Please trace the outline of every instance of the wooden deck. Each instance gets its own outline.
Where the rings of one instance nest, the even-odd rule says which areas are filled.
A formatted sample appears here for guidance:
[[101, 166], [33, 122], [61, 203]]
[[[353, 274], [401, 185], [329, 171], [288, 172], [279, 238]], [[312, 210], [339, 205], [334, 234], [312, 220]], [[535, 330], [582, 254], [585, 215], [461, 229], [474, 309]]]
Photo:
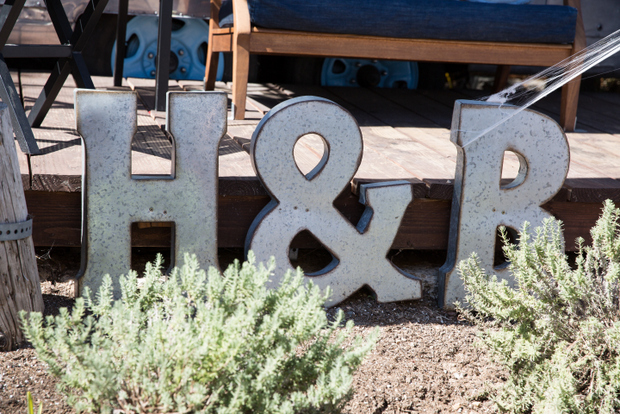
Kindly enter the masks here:
[[[269, 85], [250, 85], [245, 121], [229, 121], [228, 132], [220, 147], [219, 247], [242, 247], [248, 227], [256, 215], [270, 200], [253, 172], [248, 152], [249, 139], [260, 118], [277, 103], [295, 96], [312, 95], [325, 97], [347, 108], [360, 124], [364, 139], [364, 156], [349, 192], [345, 190], [335, 205], [355, 223], [364, 208], [356, 202], [358, 183], [381, 180], [406, 179], [413, 183], [415, 196], [393, 245], [395, 249], [441, 250], [446, 248], [456, 156], [456, 150], [449, 138], [453, 104], [456, 99], [470, 99], [480, 96], [480, 92], [463, 90], [423, 91]], [[29, 211], [34, 217], [34, 241], [37, 246], [78, 246], [80, 242], [82, 153], [81, 140], [75, 130], [72, 79], [69, 79], [41, 127], [33, 131], [43, 154], [28, 158], [18, 150]], [[602, 201], [608, 198], [620, 203], [620, 95], [611, 93], [581, 93], [579, 105], [577, 132], [568, 134], [571, 150], [570, 171], [563, 190], [544, 207], [564, 221], [568, 248], [572, 247], [574, 238], [587, 235], [598, 215]], [[132, 166], [134, 174], [162, 174], [170, 171], [171, 144], [161, 129], [166, 114], [154, 111], [154, 80], [126, 79], [122, 90], [134, 89], [139, 94], [138, 133], [133, 143]], [[14, 73], [14, 80], [20, 91], [27, 110], [32, 106], [48, 76], [36, 73]], [[316, 141], [309, 139], [302, 143], [295, 155], [301, 170], [309, 170], [319, 161], [321, 153]], [[161, 228], [144, 226], [134, 232], [134, 246], [164, 246], [167, 242]], [[533, 108], [559, 120], [559, 96], [551, 96]], [[202, 83], [170, 81], [170, 90], [202, 90]], [[506, 158], [504, 173], [506, 178], [516, 175], [518, 161]], [[111, 78], [94, 78], [96, 88], [115, 91]], [[311, 245], [311, 240], [299, 240], [300, 246]], [[228, 91], [228, 85], [220, 83], [218, 89]]]

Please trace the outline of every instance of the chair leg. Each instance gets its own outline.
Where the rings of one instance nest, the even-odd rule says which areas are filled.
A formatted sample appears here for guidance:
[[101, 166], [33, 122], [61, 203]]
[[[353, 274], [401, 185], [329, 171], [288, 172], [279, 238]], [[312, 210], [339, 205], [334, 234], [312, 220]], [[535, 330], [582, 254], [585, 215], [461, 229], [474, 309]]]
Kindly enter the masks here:
[[217, 75], [217, 71], [219, 60], [219, 53], [212, 51], [209, 45], [206, 61], [205, 78], [204, 80], [205, 84], [204, 90], [208, 91], [210, 90], [214, 90]]
[[245, 118], [246, 99], [249, 70], [249, 60], [250, 56], [248, 48], [236, 41], [233, 47], [233, 63], [232, 108], [233, 119], [241, 120]]
[[581, 76], [579, 76], [563, 86], [562, 90], [561, 105], [560, 124], [566, 132], [573, 132], [575, 128], [580, 86]]
[[503, 90], [506, 86], [507, 82], [510, 72], [511, 66], [509, 65], [498, 65], [496, 71], [493, 86], [493, 90], [492, 88], [493, 93], [497, 93]]
[[217, 74], [217, 70], [219, 58], [219, 53], [213, 51], [213, 35], [214, 25], [210, 21], [210, 27], [208, 43], [207, 48], [206, 63], [204, 83], [204, 90], [214, 90]]

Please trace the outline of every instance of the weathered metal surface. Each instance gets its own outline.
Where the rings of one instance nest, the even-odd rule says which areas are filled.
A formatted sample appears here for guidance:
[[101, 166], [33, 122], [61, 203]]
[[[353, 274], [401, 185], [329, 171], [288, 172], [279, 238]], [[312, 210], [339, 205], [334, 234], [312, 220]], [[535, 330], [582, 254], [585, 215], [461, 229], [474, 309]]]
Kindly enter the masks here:
[[172, 21], [172, 0], [160, 0], [159, 10], [158, 33], [156, 64], [156, 84], [155, 109], [162, 112], [166, 107], [166, 95], [168, 91], [168, 84], [170, 64], [170, 56]]
[[[251, 143], [251, 157], [256, 173], [273, 199], [253, 222], [246, 240], [246, 251], [252, 249], [258, 260], [265, 261], [274, 255], [279, 276], [292, 267], [288, 256], [290, 243], [296, 235], [305, 230], [309, 231], [332, 253], [333, 261], [324, 270], [306, 276], [322, 288], [331, 287], [333, 294], [327, 305], [335, 305], [366, 284], [376, 292], [378, 301], [385, 302], [421, 298], [421, 284], [419, 280], [399, 270], [386, 258], [407, 207], [412, 199], [411, 185], [402, 181], [365, 185], [361, 190], [361, 201], [367, 208], [359, 223], [355, 227], [334, 208], [333, 201], [350, 182], [360, 164], [363, 147], [361, 133], [355, 120], [347, 111], [330, 101], [315, 97], [304, 97], [290, 100], [277, 106], [264, 117], [255, 131]], [[323, 138], [325, 146], [323, 157], [315, 169], [304, 176], [295, 163], [293, 149], [298, 139], [307, 134], [317, 134]], [[276, 287], [280, 280], [277, 276], [269, 283]]]
[[[505, 226], [518, 231], [526, 220], [534, 227], [542, 225], [543, 220], [551, 215], [540, 207], [549, 200], [561, 189], [569, 169], [569, 149], [566, 137], [560, 126], [550, 118], [531, 110], [524, 110], [489, 132], [479, 137], [481, 131], [498, 122], [517, 107], [469, 101], [456, 101], [452, 124], [451, 141], [457, 146], [458, 154], [452, 208], [447, 260], [440, 270], [439, 291], [439, 301], [442, 306], [452, 308], [455, 301], [463, 301], [465, 296], [463, 284], [455, 267], [462, 260], [469, 258], [473, 252], [477, 253], [483, 268], [514, 284], [505, 268], [493, 268], [496, 234], [498, 226]], [[500, 182], [504, 151], [512, 151], [520, 158], [519, 174], [511, 184], [501, 187]]]
[[182, 265], [182, 254], [187, 253], [196, 254], [202, 267], [217, 266], [217, 229], [218, 151], [219, 143], [226, 130], [226, 96], [223, 92], [169, 93], [167, 127], [173, 138], [173, 174], [158, 176], [131, 176], [131, 142], [136, 130], [136, 95], [132, 92], [109, 92], [78, 90], [75, 97], [77, 128], [84, 142], [82, 267], [79, 282], [80, 293], [86, 287], [97, 290], [104, 274], [109, 273], [115, 282], [115, 291], [118, 295], [118, 276], [127, 273], [130, 267], [131, 239], [131, 222], [174, 222], [172, 247], [175, 264]]

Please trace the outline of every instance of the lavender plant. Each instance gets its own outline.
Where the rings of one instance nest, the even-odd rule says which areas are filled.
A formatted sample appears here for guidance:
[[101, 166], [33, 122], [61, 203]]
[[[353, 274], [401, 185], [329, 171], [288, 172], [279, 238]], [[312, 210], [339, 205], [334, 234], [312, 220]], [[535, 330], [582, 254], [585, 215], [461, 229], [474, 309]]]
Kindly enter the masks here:
[[60, 389], [77, 412], [111, 412], [116, 408], [128, 413], [337, 413], [351, 396], [352, 375], [376, 340], [377, 332], [365, 341], [359, 337], [351, 339], [352, 322], [342, 327], [343, 315], [340, 311], [334, 321], [329, 321], [323, 306], [329, 294], [311, 283], [304, 283], [301, 271], [286, 275], [279, 289], [267, 290], [265, 284], [275, 269], [273, 261], [266, 267], [254, 265], [254, 257], [250, 255], [249, 261], [241, 265], [237, 262], [226, 270], [223, 276], [213, 268], [207, 273], [200, 269], [195, 257], [186, 256], [184, 266], [164, 279], [161, 270], [161, 258], [147, 267], [143, 281], [139, 283], [135, 271], [120, 279], [122, 298], [113, 302], [111, 278], [107, 275], [95, 299], [87, 291], [84, 299], [78, 298], [72, 311], [61, 309], [60, 315], [43, 320], [41, 314], [22, 315], [25, 334], [54, 375], [60, 378]]
[[532, 233], [526, 223], [522, 229], [518, 245], [510, 244], [504, 230], [505, 254], [509, 261], [511, 271], [518, 283], [518, 289], [510, 289], [506, 283], [486, 274], [474, 256], [460, 264], [460, 270], [467, 292], [466, 299], [471, 308], [461, 310], [466, 317], [485, 328], [482, 338], [494, 358], [508, 369], [510, 375], [496, 401], [502, 411], [517, 413], [612, 413], [620, 411], [620, 211], [608, 200], [600, 218], [591, 230], [592, 245], [587, 247], [582, 239], [578, 243], [578, 253], [575, 263], [571, 265], [564, 251], [561, 222], [549, 219]]

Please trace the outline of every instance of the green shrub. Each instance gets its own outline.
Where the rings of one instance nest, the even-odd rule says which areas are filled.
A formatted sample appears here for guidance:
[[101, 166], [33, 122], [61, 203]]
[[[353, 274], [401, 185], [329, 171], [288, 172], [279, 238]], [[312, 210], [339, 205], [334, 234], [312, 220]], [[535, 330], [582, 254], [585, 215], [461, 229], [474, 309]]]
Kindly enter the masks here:
[[253, 256], [240, 267], [238, 261], [222, 275], [212, 267], [207, 274], [199, 268], [195, 257], [185, 256], [186, 265], [174, 271], [167, 280], [161, 276], [161, 258], [148, 267], [140, 284], [134, 271], [121, 278], [122, 299], [113, 302], [111, 278], [106, 276], [95, 300], [87, 291], [84, 299], [78, 298], [71, 313], [64, 308], [56, 318], [48, 317], [44, 326], [41, 314], [22, 315], [25, 333], [36, 349], [39, 357], [47, 363], [52, 374], [60, 378], [60, 389], [78, 412], [110, 412], [118, 407], [126, 412], [271, 413], [287, 413], [338, 412], [351, 396], [352, 374], [376, 340], [376, 333], [366, 342], [357, 336], [347, 348], [344, 342], [351, 340], [351, 321], [342, 329], [342, 311], [330, 322], [323, 307], [328, 295], [312, 284], [305, 284], [300, 270], [296, 275], [287, 274], [278, 289], [269, 290], [264, 287], [274, 269], [274, 264], [255, 266]]
[[601, 216], [591, 231], [593, 242], [591, 246], [585, 246], [583, 240], [579, 241], [579, 253], [572, 267], [564, 251], [561, 235], [562, 230], [560, 221], [549, 220], [532, 235], [527, 224], [523, 226], [518, 247], [509, 243], [504, 229], [505, 256], [509, 259], [511, 271], [518, 283], [519, 289], [511, 289], [491, 275], [487, 276], [475, 257], [460, 263], [460, 270], [467, 292], [467, 300], [471, 308], [462, 311], [470, 320], [488, 327], [482, 335], [483, 340], [496, 360], [503, 364], [509, 371], [509, 379], [495, 400], [502, 411], [543, 413], [611, 413], [620, 411], [620, 309], [619, 304], [620, 284], [620, 211], [608, 200]]

